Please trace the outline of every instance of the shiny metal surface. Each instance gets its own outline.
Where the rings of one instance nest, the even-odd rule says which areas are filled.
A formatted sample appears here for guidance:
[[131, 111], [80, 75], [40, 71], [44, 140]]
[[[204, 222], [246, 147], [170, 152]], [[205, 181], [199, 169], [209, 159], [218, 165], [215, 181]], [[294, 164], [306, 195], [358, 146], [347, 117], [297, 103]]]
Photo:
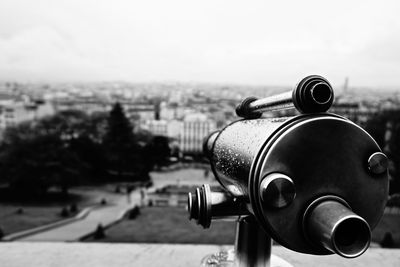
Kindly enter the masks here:
[[304, 217], [303, 226], [305, 230], [305, 233], [310, 240], [316, 244], [321, 244], [327, 249], [343, 257], [350, 258], [358, 257], [366, 251], [369, 246], [371, 238], [371, 232], [368, 224], [364, 219], [352, 212], [349, 206], [344, 200], [334, 196], [326, 196], [318, 199], [311, 203], [306, 210]]
[[[322, 247], [318, 248], [312, 244], [305, 238], [301, 225], [304, 210], [315, 198], [326, 195], [336, 195], [346, 200], [356, 214], [362, 217], [367, 221], [371, 228], [375, 227], [382, 215], [387, 200], [388, 188], [388, 177], [387, 173], [371, 175], [365, 165], [369, 156], [376, 152], [381, 152], [379, 147], [373, 139], [362, 129], [348, 120], [326, 114], [315, 114], [294, 120], [278, 131], [274, 135], [261, 149], [253, 164], [249, 177], [249, 195], [253, 212], [263, 228], [278, 242], [285, 247], [302, 253], [321, 254], [330, 254], [331, 252]], [[263, 178], [272, 173], [281, 173], [291, 177], [296, 187], [296, 197], [291, 204], [283, 209], [272, 209], [261, 198], [260, 189]]]
[[[374, 166], [381, 166], [385, 164], [373, 155], [381, 155], [381, 149], [367, 132], [347, 119], [328, 113], [315, 113], [286, 118], [239, 120], [229, 125], [209, 139], [206, 148], [214, 175], [224, 188], [228, 196], [243, 204], [256, 220], [261, 228], [280, 244], [297, 252], [320, 255], [336, 253], [346, 257], [352, 257], [360, 254], [369, 243], [363, 238], [347, 247], [343, 232], [352, 227], [365, 230], [361, 236], [368, 236], [365, 225], [374, 228], [382, 215], [387, 200], [388, 188], [388, 172], [373, 171]], [[335, 210], [323, 214], [325, 218], [334, 217], [334, 234], [330, 235], [331, 247], [325, 242], [317, 242], [306, 233], [303, 222], [304, 212], [314, 200], [324, 196], [335, 196], [346, 201], [354, 214], [338, 219]], [[234, 202], [225, 201], [223, 196], [210, 194], [211, 207], [202, 195], [207, 190], [201, 189], [197, 195], [204, 200], [199, 203], [199, 221], [203, 227], [207, 227], [216, 214], [226, 217], [233, 215], [228, 212], [222, 212], [223, 208], [234, 210], [229, 205]], [[323, 93], [317, 96], [318, 84], [314, 84], [314, 97], [322, 103], [326, 98]], [[273, 174], [279, 174], [289, 179], [268, 179]], [[323, 235], [323, 230], [319, 229], [316, 236]], [[377, 159], [378, 164], [372, 164]]]
[[332, 89], [329, 84], [328, 84], [325, 82], [320, 82], [312, 86], [310, 91], [311, 97], [315, 103], [322, 105], [329, 103], [333, 97], [333, 93]]
[[196, 194], [188, 193], [188, 207], [189, 219], [195, 219], [197, 223], [205, 228], [209, 228], [211, 224], [212, 220], [218, 219], [222, 219], [226, 220], [229, 219], [233, 220], [237, 220], [238, 216], [251, 215], [247, 208], [244, 202], [232, 196], [225, 192], [212, 192], [208, 184], [204, 184], [199, 188], [196, 189]]
[[248, 182], [251, 165], [260, 148], [277, 129], [291, 119], [289, 118], [278, 118], [276, 119], [263, 119], [243, 120], [237, 121], [222, 129], [216, 138], [211, 154], [210, 161], [212, 169], [217, 180], [233, 195], [239, 197], [248, 197]]
[[188, 218], [189, 218], [190, 221], [192, 219], [195, 218], [194, 215], [196, 213], [194, 207], [193, 202], [195, 202], [195, 195], [190, 192], [189, 191], [188, 195], [187, 210], [189, 214]]
[[224, 192], [211, 192], [211, 219], [223, 219], [232, 218], [236, 220], [237, 216], [250, 215], [250, 213], [247, 208], [244, 202]]
[[283, 174], [279, 173], [272, 173], [265, 177], [262, 181], [260, 187], [260, 193], [262, 201], [266, 204], [274, 208], [282, 208], [288, 206], [295, 199], [296, 193], [295, 186], [291, 178]]
[[272, 241], [270, 237], [259, 225], [253, 216], [249, 216], [244, 218], [239, 219], [237, 224], [235, 246], [236, 258], [236, 262], [235, 266], [240, 267], [269, 267], [271, 263], [271, 255]]
[[386, 155], [380, 152], [374, 152], [368, 159], [368, 168], [372, 173], [377, 174], [381, 174], [386, 172], [388, 168], [388, 159]]
[[313, 113], [324, 112], [328, 110], [331, 106], [333, 102], [334, 98], [334, 93], [332, 87], [328, 81], [328, 80], [321, 76], [317, 75], [311, 75], [304, 78], [298, 83], [293, 91], [293, 95], [292, 97], [295, 108], [301, 113]]
[[324, 82], [320, 82], [316, 84], [311, 88], [311, 96], [315, 103], [317, 103], [322, 105], [326, 104], [330, 101], [333, 96], [333, 93], [331, 93], [331, 89], [332, 90], [328, 85], [328, 84]]
[[200, 188], [196, 188], [195, 196], [194, 198], [195, 202], [193, 206], [193, 211], [189, 212], [194, 215], [191, 217], [195, 219], [197, 224], [199, 224], [201, 216], [201, 212], [200, 208], [202, 204], [201, 199], [201, 197]]
[[205, 228], [209, 228], [210, 226], [212, 217], [211, 216], [211, 205], [212, 207], [211, 198], [211, 193], [210, 186], [207, 184], [203, 184], [200, 191], [200, 200], [201, 198], [199, 209], [199, 224], [203, 226]]
[[301, 113], [307, 113], [324, 112], [329, 109], [333, 102], [334, 95], [332, 87], [326, 79], [317, 75], [311, 75], [302, 79], [295, 87], [292, 91], [264, 98], [258, 99], [253, 97], [244, 99], [238, 106], [236, 110], [237, 115], [244, 118], [259, 118], [263, 112], [267, 112], [286, 109], [295, 108]]
[[248, 97], [241, 101], [241, 102], [235, 109], [237, 116], [248, 119], [254, 119], [262, 117], [262, 112], [258, 112], [257, 110], [251, 110], [249, 107], [251, 103], [259, 99], [255, 97]]
[[221, 131], [216, 131], [212, 133], [204, 140], [203, 147], [203, 154], [208, 158], [210, 158], [212, 155], [213, 147], [215, 143], [215, 141], [218, 136], [220, 132]]
[[264, 98], [258, 99], [250, 103], [249, 104], [248, 109], [252, 112], [264, 112], [294, 108], [294, 105], [292, 97], [292, 91], [289, 91], [284, 93]]

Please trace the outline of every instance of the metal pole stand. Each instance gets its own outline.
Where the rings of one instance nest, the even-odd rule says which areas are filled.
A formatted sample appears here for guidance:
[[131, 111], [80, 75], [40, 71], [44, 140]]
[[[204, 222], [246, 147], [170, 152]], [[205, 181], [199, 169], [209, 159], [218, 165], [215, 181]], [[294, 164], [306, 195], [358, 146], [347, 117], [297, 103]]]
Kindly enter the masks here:
[[242, 217], [237, 220], [236, 229], [235, 248], [234, 250], [222, 251], [215, 254], [207, 255], [201, 262], [201, 266], [206, 267], [283, 267], [294, 267], [284, 260], [274, 255], [271, 255], [272, 242], [270, 236], [261, 229], [253, 216], [245, 216], [247, 217]]

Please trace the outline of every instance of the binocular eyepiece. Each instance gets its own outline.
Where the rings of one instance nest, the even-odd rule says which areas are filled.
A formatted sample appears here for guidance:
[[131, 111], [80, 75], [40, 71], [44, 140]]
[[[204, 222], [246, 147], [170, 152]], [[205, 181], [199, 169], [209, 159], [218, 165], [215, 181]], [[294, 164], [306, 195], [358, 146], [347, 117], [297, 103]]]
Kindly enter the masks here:
[[[243, 101], [236, 110], [246, 118], [232, 123], [220, 131], [211, 134], [204, 143], [204, 153], [209, 160], [215, 177], [223, 187], [224, 192], [212, 192], [207, 185], [197, 189], [195, 194], [190, 193], [188, 205], [190, 216], [205, 228], [209, 227], [213, 219], [232, 217], [254, 216], [260, 227], [277, 242], [294, 251], [310, 254], [322, 255], [335, 253], [341, 256], [349, 258], [360, 256], [369, 246], [371, 235], [370, 230], [375, 227], [383, 213], [388, 193], [388, 160], [372, 137], [364, 130], [346, 118], [325, 112], [333, 102], [333, 91], [328, 81], [320, 76], [309, 76], [302, 80], [294, 89], [289, 98], [273, 97], [259, 100]], [[288, 107], [288, 104], [299, 109], [301, 115], [288, 118], [258, 118], [262, 111]], [[260, 108], [261, 101], [265, 105]]]
[[371, 236], [369, 224], [361, 217], [355, 214], [344, 200], [333, 196], [325, 196], [316, 200], [308, 206], [303, 219], [304, 232], [311, 241], [324, 247], [328, 250], [341, 256], [351, 258], [359, 256], [369, 247]]

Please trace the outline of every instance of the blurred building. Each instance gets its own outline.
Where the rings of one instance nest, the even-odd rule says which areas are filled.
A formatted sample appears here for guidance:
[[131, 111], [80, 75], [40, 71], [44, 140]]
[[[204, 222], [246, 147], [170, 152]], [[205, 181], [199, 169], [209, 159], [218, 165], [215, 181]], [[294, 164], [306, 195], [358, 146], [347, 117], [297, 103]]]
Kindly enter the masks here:
[[112, 101], [108, 100], [100, 99], [94, 96], [80, 97], [63, 96], [63, 97], [52, 98], [52, 102], [57, 113], [58, 112], [68, 110], [79, 110], [84, 112], [88, 114], [92, 114], [98, 112], [109, 112], [112, 108], [115, 103], [119, 102], [123, 108], [126, 115], [132, 122], [136, 122], [138, 120], [153, 120], [158, 117], [159, 110], [155, 104], [144, 102], [136, 102], [124, 100], [120, 101]]
[[366, 106], [366, 105], [360, 102], [340, 101], [336, 101], [329, 110], [330, 113], [334, 113], [347, 118], [354, 122], [355, 123], [361, 126], [365, 126], [366, 122], [367, 124], [368, 119], [375, 115], [378, 111], [378, 109], [374, 107], [370, 106]]
[[92, 114], [98, 112], [108, 112], [110, 111], [112, 106], [109, 103], [95, 99], [91, 98], [79, 98], [75, 99], [65, 98], [58, 98], [53, 101], [54, 109], [55, 107], [56, 112], [59, 112], [69, 110], [78, 110], [83, 111], [88, 114]]
[[140, 128], [151, 132], [153, 136], [159, 135], [169, 137], [170, 141], [178, 144], [181, 154], [197, 155], [202, 153], [203, 140], [212, 132], [216, 130], [216, 122], [207, 118], [204, 114], [192, 114], [186, 117], [184, 121], [174, 120], [149, 120], [140, 122]]
[[202, 114], [192, 114], [189, 116], [187, 116], [183, 122], [182, 131], [180, 141], [180, 149], [183, 154], [190, 154], [197, 155], [202, 153], [202, 148], [204, 140], [210, 133], [216, 130], [216, 122], [207, 118], [207, 117]]
[[28, 121], [39, 119], [46, 116], [53, 115], [55, 111], [52, 105], [46, 101], [40, 100], [33, 100], [28, 97], [24, 95], [14, 95], [6, 93], [0, 93], [0, 137], [3, 134], [5, 129], [16, 125], [23, 122]]
[[164, 120], [144, 120], [146, 121], [141, 120], [140, 123], [140, 128], [148, 131], [153, 134], [151, 135], [158, 136], [168, 136], [168, 122]]
[[157, 118], [158, 117], [157, 113], [158, 111], [157, 106], [151, 103], [143, 102], [139, 102], [125, 101], [120, 103], [122, 106], [127, 117], [134, 123], [139, 120], [153, 120]]
[[182, 119], [184, 115], [184, 108], [178, 104], [176, 103], [172, 103], [162, 102], [160, 105], [160, 119], [167, 120], [171, 120]]

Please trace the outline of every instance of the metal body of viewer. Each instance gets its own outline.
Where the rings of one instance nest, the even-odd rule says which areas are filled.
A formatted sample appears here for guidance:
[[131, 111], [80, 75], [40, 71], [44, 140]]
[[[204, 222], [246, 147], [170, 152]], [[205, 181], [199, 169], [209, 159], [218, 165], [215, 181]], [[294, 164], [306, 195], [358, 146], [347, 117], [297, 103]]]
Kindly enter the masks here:
[[[347, 258], [353, 258], [361, 255], [369, 246], [371, 235], [370, 230], [376, 226], [383, 213], [388, 193], [387, 159], [371, 136], [360, 127], [343, 117], [325, 112], [333, 102], [333, 91], [328, 81], [320, 76], [308, 76], [301, 81], [292, 92], [264, 99], [247, 98], [237, 108], [238, 115], [245, 118], [229, 125], [220, 131], [210, 135], [204, 145], [204, 153], [210, 161], [211, 167], [216, 178], [223, 187], [224, 192], [211, 192], [209, 185], [203, 185], [193, 193], [189, 193], [188, 206], [190, 217], [205, 228], [209, 228], [212, 220], [234, 218], [237, 222], [237, 233], [233, 257], [214, 258], [208, 266], [226, 266], [229, 262], [237, 266], [270, 266], [271, 252], [271, 237], [280, 244], [292, 250], [306, 254], [325, 255], [334, 253]], [[291, 106], [297, 108], [301, 115], [285, 118], [261, 118], [262, 112], [279, 109], [285, 109]]]

